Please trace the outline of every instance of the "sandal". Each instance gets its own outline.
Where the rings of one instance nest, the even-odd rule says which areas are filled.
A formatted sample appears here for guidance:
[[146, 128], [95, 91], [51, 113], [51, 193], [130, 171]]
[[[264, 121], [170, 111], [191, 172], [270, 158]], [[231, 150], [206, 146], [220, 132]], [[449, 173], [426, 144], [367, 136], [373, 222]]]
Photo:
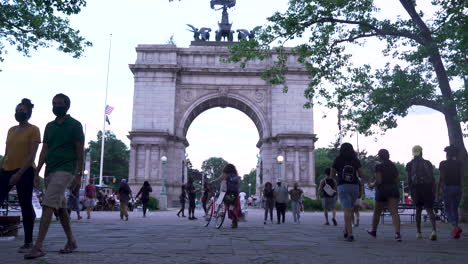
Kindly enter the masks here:
[[30, 253], [24, 255], [24, 259], [33, 259], [45, 256], [46, 254], [42, 249], [35, 247], [33, 247], [30, 252]]
[[76, 242], [67, 242], [64, 247], [64, 248], [59, 250], [59, 253], [64, 254], [68, 254], [72, 253], [76, 248], [77, 250], [77, 246]]

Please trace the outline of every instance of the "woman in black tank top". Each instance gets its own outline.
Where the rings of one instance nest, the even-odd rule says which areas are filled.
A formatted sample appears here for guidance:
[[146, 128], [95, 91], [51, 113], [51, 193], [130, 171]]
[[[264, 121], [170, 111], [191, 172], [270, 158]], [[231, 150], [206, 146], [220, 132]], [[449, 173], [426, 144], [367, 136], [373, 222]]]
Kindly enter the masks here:
[[376, 186], [374, 212], [372, 222], [372, 229], [367, 231], [370, 236], [377, 237], [377, 229], [382, 211], [387, 206], [392, 216], [392, 220], [395, 228], [395, 240], [401, 243], [400, 226], [400, 218], [398, 213], [399, 195], [399, 172], [395, 165], [389, 158], [389, 153], [386, 149], [382, 149], [377, 153], [382, 163], [375, 166], [376, 181], [372, 186]]

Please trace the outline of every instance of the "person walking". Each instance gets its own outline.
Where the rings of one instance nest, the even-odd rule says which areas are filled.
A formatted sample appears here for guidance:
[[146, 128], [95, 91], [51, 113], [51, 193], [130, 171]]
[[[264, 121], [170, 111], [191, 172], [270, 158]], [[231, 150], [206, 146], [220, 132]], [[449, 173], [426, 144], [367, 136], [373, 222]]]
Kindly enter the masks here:
[[275, 204], [273, 188], [272, 184], [270, 182], [266, 182], [264, 186], [263, 194], [264, 210], [264, 224], [266, 224], [268, 216], [269, 213], [270, 215], [270, 220], [272, 224], [273, 222], [273, 209]]
[[372, 223], [372, 229], [367, 231], [369, 235], [375, 238], [377, 237], [377, 229], [382, 211], [387, 206], [392, 216], [392, 220], [395, 231], [395, 241], [402, 242], [400, 231], [400, 217], [398, 213], [398, 206], [400, 197], [399, 188], [399, 173], [397, 168], [394, 163], [390, 159], [390, 155], [387, 149], [380, 149], [377, 155], [382, 163], [375, 166], [375, 171], [376, 179], [375, 183], [372, 183], [368, 186], [376, 189], [375, 194], [375, 202]]
[[30, 253], [25, 255], [25, 259], [31, 259], [44, 256], [43, 244], [49, 228], [54, 208], [58, 210], [61, 224], [67, 237], [67, 241], [63, 249], [58, 252], [63, 253], [71, 253], [77, 248], [77, 244], [72, 232], [69, 215], [66, 208], [67, 207], [64, 195], [66, 189], [71, 183], [73, 192], [78, 193], [80, 187], [83, 167], [84, 145], [84, 138], [83, 129], [81, 123], [67, 114], [70, 107], [70, 101], [69, 97], [63, 94], [56, 94], [52, 101], [54, 115], [56, 115], [56, 119], [48, 123], [45, 129], [44, 134], [43, 144], [35, 177], [38, 182], [40, 170], [46, 164], [46, 168], [44, 180], [46, 187], [44, 197], [42, 203], [43, 210], [38, 235], [35, 244]]
[[187, 217], [184, 214], [185, 209], [185, 205], [187, 198], [186, 190], [186, 186], [184, 183], [181, 187], [181, 193], [179, 197], [180, 205], [181, 207], [177, 215], [179, 218], [181, 213], [182, 215], [182, 217]]
[[335, 159], [330, 173], [332, 177], [336, 177], [337, 183], [338, 196], [344, 212], [344, 224], [345, 222], [344, 236], [345, 240], [350, 242], [354, 241], [352, 226], [353, 213], [354, 205], [359, 196], [359, 184], [358, 173], [361, 177], [363, 176], [361, 164], [352, 145], [349, 143], [343, 143], [340, 147], [340, 153]]
[[445, 148], [446, 156], [446, 160], [441, 162], [439, 166], [440, 173], [439, 186], [436, 190], [441, 190], [442, 187], [444, 191], [443, 199], [445, 207], [445, 211], [448, 221], [453, 227], [451, 234], [452, 238], [456, 239], [460, 238], [462, 231], [458, 223], [459, 219], [458, 208], [461, 200], [462, 192], [463, 164], [457, 159], [458, 153], [458, 149], [452, 145]]
[[128, 184], [126, 179], [122, 179], [121, 182], [118, 192], [119, 193], [120, 207], [120, 217], [122, 221], [125, 216], [125, 221], [128, 221], [129, 216], [128, 213], [128, 206], [129, 202], [131, 199], [131, 190]]
[[358, 177], [359, 183], [359, 195], [354, 204], [353, 209], [353, 217], [352, 219], [353, 227], [359, 227], [360, 219], [360, 209], [362, 201], [362, 199], [364, 195], [364, 186], [360, 177]]
[[139, 197], [141, 194], [141, 201], [143, 205], [143, 217], [146, 217], [146, 213], [150, 196], [150, 192], [152, 192], [152, 188], [149, 183], [148, 181], [145, 181], [143, 185], [137, 194], [136, 197]]
[[328, 212], [332, 210], [332, 221], [334, 226], [337, 226], [336, 215], [336, 211], [335, 207], [337, 198], [337, 184], [330, 174], [331, 170], [330, 168], [326, 168], [324, 172], [325, 172], [326, 177], [320, 181], [318, 193], [322, 198], [322, 206], [324, 210], [325, 221], [324, 225], [330, 225], [328, 216]]
[[430, 236], [430, 240], [437, 240], [436, 223], [436, 218], [433, 209], [434, 202], [435, 200], [436, 186], [433, 169], [433, 166], [430, 161], [423, 159], [422, 147], [416, 144], [412, 149], [413, 158], [406, 166], [409, 187], [411, 191], [411, 196], [416, 208], [416, 221], [417, 231], [416, 238], [422, 238], [421, 227], [421, 216], [423, 207], [429, 215], [433, 231]]
[[4, 159], [0, 163], [0, 207], [3, 203], [14, 185], [16, 188], [21, 209], [24, 232], [24, 243], [18, 250], [19, 253], [25, 253], [32, 249], [33, 243], [33, 236], [34, 222], [36, 217], [32, 202], [35, 168], [34, 162], [38, 147], [41, 141], [39, 128], [29, 123], [34, 105], [32, 104], [30, 100], [25, 98], [16, 107], [14, 117], [19, 124], [8, 129]]
[[289, 193], [291, 201], [292, 211], [293, 213], [294, 223], [300, 224], [300, 213], [302, 208], [303, 190], [299, 188], [298, 189], [298, 185], [297, 181], [294, 185], [293, 189], [289, 190]]
[[274, 195], [275, 205], [277, 213], [277, 224], [283, 223], [284, 225], [285, 221], [285, 217], [288, 200], [288, 192], [287, 187], [282, 185], [281, 179], [277, 179], [277, 185], [274, 189]]
[[85, 188], [84, 200], [84, 204], [86, 208], [87, 214], [87, 219], [90, 219], [91, 217], [91, 213], [96, 205], [97, 201], [97, 194], [95, 185], [92, 183], [94, 183], [94, 179], [90, 178], [89, 181], [88, 185]]
[[67, 189], [67, 210], [70, 217], [71, 217], [71, 212], [74, 211], [76, 212], [77, 216], [77, 220], [81, 220], [82, 218], [80, 214], [80, 208], [79, 195], [72, 190], [71, 189]]
[[228, 212], [228, 216], [232, 221], [231, 228], [238, 228], [238, 222], [242, 215], [239, 195], [240, 191], [240, 178], [237, 171], [236, 167], [232, 164], [227, 164], [223, 169], [223, 174], [211, 183], [214, 183], [224, 181], [226, 182], [226, 193], [224, 197], [224, 202]]
[[191, 220], [196, 220], [195, 214], [194, 214], [196, 206], [196, 193], [197, 191], [194, 185], [193, 178], [189, 178], [186, 187], [186, 189], [189, 201], [189, 206], [188, 211], [189, 215], [188, 219]]
[[206, 217], [207, 212], [207, 208], [206, 207], [207, 203], [210, 199], [212, 195], [212, 193], [209, 184], [206, 182], [205, 181], [203, 188], [203, 194], [201, 199], [202, 203], [202, 206], [204, 210]]

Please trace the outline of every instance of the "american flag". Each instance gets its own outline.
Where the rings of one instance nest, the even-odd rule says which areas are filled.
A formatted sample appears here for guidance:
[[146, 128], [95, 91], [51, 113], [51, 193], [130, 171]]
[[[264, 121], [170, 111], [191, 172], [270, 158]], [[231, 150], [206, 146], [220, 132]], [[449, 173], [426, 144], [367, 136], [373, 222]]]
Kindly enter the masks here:
[[105, 112], [106, 115], [110, 115], [114, 109], [112, 106], [106, 105]]

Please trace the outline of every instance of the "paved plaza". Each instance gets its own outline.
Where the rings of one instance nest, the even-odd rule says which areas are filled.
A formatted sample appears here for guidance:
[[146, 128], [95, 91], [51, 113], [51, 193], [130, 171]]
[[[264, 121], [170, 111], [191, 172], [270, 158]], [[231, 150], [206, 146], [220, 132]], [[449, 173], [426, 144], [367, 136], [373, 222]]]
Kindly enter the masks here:
[[[119, 220], [118, 212], [94, 212], [92, 220], [73, 220], [72, 226], [78, 242], [78, 249], [74, 254], [64, 255], [56, 253], [65, 244], [65, 236], [58, 221], [53, 222], [45, 243], [46, 257], [34, 260], [23, 260], [23, 255], [16, 252], [17, 248], [22, 245], [23, 239], [22, 229], [17, 239], [10, 241], [0, 241], [0, 257], [1, 263], [184, 263], [260, 263], [264, 264], [283, 263], [393, 263], [403, 264], [434, 263], [468, 263], [468, 236], [464, 235], [457, 241], [449, 238], [449, 225], [439, 223], [439, 241], [429, 241], [430, 228], [428, 223], [424, 224], [423, 234], [425, 239], [417, 240], [415, 236], [415, 225], [409, 223], [409, 219], [403, 217], [402, 234], [404, 241], [400, 243], [394, 241], [390, 217], [386, 218], [385, 225], [381, 225], [378, 234], [378, 239], [374, 239], [367, 235], [365, 230], [370, 227], [371, 213], [362, 213], [361, 226], [355, 229], [356, 242], [350, 243], [342, 240], [342, 213], [338, 215], [338, 227], [324, 226], [322, 213], [303, 213], [300, 226], [293, 224], [291, 212], [287, 214], [287, 223], [283, 225], [271, 224], [263, 225], [263, 210], [249, 209], [247, 222], [241, 222], [238, 229], [231, 229], [227, 221], [219, 231], [213, 227], [206, 228], [202, 219], [190, 221], [186, 218], [177, 218], [175, 209], [163, 212], [153, 212], [146, 218], [142, 218], [141, 212], [132, 212], [128, 222]], [[197, 210], [196, 215], [201, 216], [202, 212]], [[72, 212], [72, 218], [76, 219], [76, 214]], [[34, 232], [38, 232], [38, 223]], [[468, 225], [463, 228], [468, 231]]]

